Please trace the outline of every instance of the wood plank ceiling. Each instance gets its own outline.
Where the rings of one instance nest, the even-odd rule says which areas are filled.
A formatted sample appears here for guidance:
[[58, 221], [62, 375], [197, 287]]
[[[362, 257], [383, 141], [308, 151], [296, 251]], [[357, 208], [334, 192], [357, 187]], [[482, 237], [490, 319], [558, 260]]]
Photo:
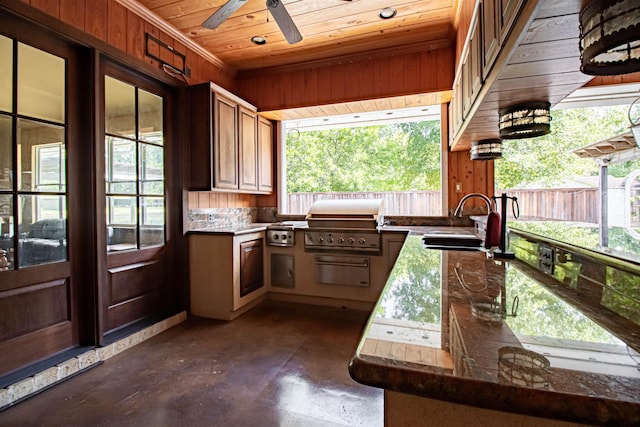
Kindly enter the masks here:
[[[215, 30], [204, 29], [201, 24], [228, 0], [137, 0], [144, 6], [210, 52], [224, 63], [237, 71], [288, 66], [295, 64], [345, 57], [370, 52], [392, 51], [396, 53], [419, 47], [434, 48], [453, 45], [454, 0], [282, 0], [285, 6], [303, 37], [302, 41], [291, 46], [287, 43], [274, 20], [267, 11], [265, 0], [249, 0]], [[386, 7], [394, 7], [398, 14], [392, 19], [383, 20], [379, 16], [380, 10]], [[251, 42], [251, 36], [263, 36], [268, 42], [263, 45], [256, 45]]]

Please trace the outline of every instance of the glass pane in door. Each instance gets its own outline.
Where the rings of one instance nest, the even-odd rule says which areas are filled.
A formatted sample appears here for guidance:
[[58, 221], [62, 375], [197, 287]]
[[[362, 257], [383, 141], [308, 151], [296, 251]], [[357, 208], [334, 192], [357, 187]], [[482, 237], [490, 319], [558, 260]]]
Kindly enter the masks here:
[[10, 116], [0, 115], [0, 190], [12, 190], [13, 184], [12, 180], [13, 178], [13, 169], [12, 165], [13, 161], [12, 126], [12, 120]]
[[64, 59], [19, 42], [17, 55], [18, 63], [18, 73], [17, 77], [18, 89], [17, 105], [19, 114], [64, 124], [65, 118], [65, 63]]
[[13, 94], [12, 88], [13, 86], [13, 40], [3, 36], [0, 36], [0, 111], [12, 112], [13, 99], [12, 101]]
[[66, 260], [67, 256], [66, 204], [66, 196], [48, 195], [19, 195], [19, 225], [20, 235], [19, 244], [20, 250], [19, 267], [25, 267]]
[[141, 197], [141, 208], [140, 247], [160, 245], [164, 244], [164, 226], [165, 218], [164, 199], [161, 197]]
[[140, 89], [138, 93], [139, 135], [139, 139], [159, 145], [163, 145], [163, 100], [161, 97]]
[[118, 135], [134, 139], [136, 135], [135, 110], [135, 87], [128, 84], [107, 76], [105, 79], [105, 133], [114, 135]]
[[66, 181], [64, 127], [46, 124], [39, 122], [19, 118], [17, 126], [18, 142], [20, 149], [18, 163], [18, 176], [19, 190], [26, 191], [57, 192], [66, 192]]
[[112, 137], [106, 137], [105, 153], [107, 193], [113, 193], [136, 194], [136, 189], [137, 178], [136, 171], [136, 143], [133, 141]]
[[108, 251], [135, 249], [137, 248], [137, 197], [115, 196], [107, 196], [107, 219]]
[[163, 147], [141, 143], [139, 156], [140, 166], [140, 193], [148, 195], [163, 195], [164, 191], [164, 151]]

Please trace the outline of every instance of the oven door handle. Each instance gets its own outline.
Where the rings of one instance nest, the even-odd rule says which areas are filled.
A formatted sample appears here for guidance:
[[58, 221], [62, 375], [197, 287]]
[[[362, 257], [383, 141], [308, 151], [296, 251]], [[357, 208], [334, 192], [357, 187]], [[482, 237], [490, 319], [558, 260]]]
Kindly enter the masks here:
[[319, 265], [338, 266], [353, 267], [362, 268], [366, 268], [370, 265], [368, 260], [364, 260], [363, 262], [359, 263], [343, 262], [327, 261], [319, 261], [315, 260], [313, 264]]

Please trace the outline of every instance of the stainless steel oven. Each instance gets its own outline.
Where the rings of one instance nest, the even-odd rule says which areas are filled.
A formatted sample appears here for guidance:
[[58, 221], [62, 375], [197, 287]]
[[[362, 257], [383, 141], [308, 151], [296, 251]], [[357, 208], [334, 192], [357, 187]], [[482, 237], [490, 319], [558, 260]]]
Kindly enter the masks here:
[[316, 256], [314, 260], [315, 273], [317, 282], [322, 284], [339, 285], [368, 287], [370, 283], [370, 259], [366, 257], [330, 256]]

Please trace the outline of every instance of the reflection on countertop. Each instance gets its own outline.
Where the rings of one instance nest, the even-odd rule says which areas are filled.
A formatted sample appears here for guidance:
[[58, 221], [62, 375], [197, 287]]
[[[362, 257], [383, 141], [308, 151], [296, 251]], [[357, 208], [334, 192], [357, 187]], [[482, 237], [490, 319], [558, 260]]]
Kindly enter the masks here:
[[607, 227], [607, 246], [601, 245], [600, 229], [598, 224], [564, 221], [513, 221], [509, 223], [509, 228], [516, 233], [523, 232], [538, 236], [544, 239], [563, 243], [597, 253], [605, 254], [618, 259], [631, 262], [640, 265], [640, 233], [631, 228], [617, 227]]
[[587, 423], [617, 425], [640, 425], [640, 318], [637, 314], [640, 300], [640, 287], [634, 286], [622, 290], [608, 289], [590, 280], [564, 284], [518, 260], [508, 261], [489, 258], [483, 252], [441, 251], [422, 248], [420, 236], [410, 235], [406, 240], [350, 365], [350, 373], [357, 382], [396, 391], [489, 409]]

